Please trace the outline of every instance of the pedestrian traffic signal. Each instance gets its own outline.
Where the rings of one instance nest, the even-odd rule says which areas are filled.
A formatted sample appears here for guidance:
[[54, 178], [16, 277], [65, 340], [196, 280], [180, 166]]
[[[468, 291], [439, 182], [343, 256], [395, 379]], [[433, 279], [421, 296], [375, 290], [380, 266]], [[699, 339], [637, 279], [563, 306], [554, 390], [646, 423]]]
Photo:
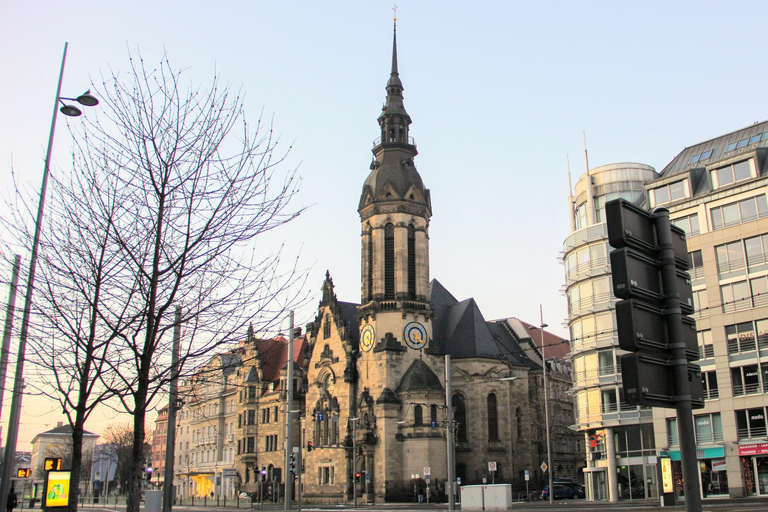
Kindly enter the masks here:
[[264, 466], [262, 466], [261, 471], [261, 480], [264, 481], [266, 480], [267, 472], [266, 467]]
[[311, 452], [313, 449], [313, 445], [312, 441], [308, 441], [307, 444], [307, 452]]
[[[623, 199], [606, 202], [605, 211], [609, 244], [615, 248], [610, 254], [613, 288], [614, 295], [621, 299], [615, 306], [619, 348], [635, 353], [620, 356], [624, 397], [627, 404], [674, 408], [680, 396], [690, 396], [693, 408], [704, 407], [700, 368], [690, 362], [698, 360], [698, 345], [694, 320], [684, 315], [693, 314], [693, 296], [689, 274], [685, 272], [689, 267], [685, 232], [669, 223], [669, 212], [662, 208], [650, 213]], [[678, 377], [675, 369], [686, 364], [687, 379]]]

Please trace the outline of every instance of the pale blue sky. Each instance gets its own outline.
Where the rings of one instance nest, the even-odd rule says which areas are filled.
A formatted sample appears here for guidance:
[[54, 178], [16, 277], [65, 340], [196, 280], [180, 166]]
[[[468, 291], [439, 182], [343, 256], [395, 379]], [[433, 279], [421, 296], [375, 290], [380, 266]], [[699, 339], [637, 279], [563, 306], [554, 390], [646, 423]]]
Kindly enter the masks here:
[[[399, 69], [419, 153], [415, 163], [432, 196], [431, 271], [459, 300], [474, 296], [487, 319], [512, 316], [537, 324], [540, 303], [552, 331], [565, 336], [566, 301], [560, 290], [564, 281], [559, 255], [568, 230], [566, 155], [570, 157], [574, 184], [584, 171], [582, 132], [586, 132], [591, 167], [628, 160], [663, 168], [682, 148], [766, 118], [760, 99], [768, 74], [763, 63], [764, 2], [524, 2], [495, 1], [477, 2], [400, 0], [398, 12]], [[156, 62], [164, 49], [192, 83], [208, 83], [214, 71], [246, 92], [248, 115], [254, 122], [262, 108], [293, 148], [289, 162], [300, 167], [303, 183], [299, 203], [313, 205], [307, 214], [281, 233], [292, 251], [302, 247], [304, 263], [315, 266], [309, 284], [318, 292], [327, 268], [332, 274], [339, 300], [360, 301], [359, 218], [356, 210], [363, 181], [367, 175], [391, 57], [392, 1], [167, 1], [101, 2], [39, 0], [7, 3], [0, 9], [0, 95], [3, 99], [3, 121], [0, 126], [0, 186], [9, 188], [11, 165], [35, 189], [39, 185], [63, 43], [70, 42], [63, 95], [75, 96], [99, 81], [100, 70], [127, 68], [127, 48], [139, 47], [148, 63]], [[61, 115], [53, 156], [57, 165], [66, 165], [70, 141]], [[34, 433], [51, 424], [25, 417], [25, 425]], [[312, 320], [315, 301], [297, 316], [297, 323]]]

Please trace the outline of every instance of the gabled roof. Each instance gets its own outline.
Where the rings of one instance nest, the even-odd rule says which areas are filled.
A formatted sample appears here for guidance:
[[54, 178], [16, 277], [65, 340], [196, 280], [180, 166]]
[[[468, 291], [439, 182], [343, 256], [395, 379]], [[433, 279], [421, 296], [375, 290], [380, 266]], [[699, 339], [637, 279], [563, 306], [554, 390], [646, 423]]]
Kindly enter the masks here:
[[[457, 358], [479, 357], [510, 361], [514, 364], [536, 368], [540, 368], [540, 333], [532, 325], [514, 318], [497, 321], [486, 321], [473, 297], [459, 302], [438, 280], [432, 280], [430, 287], [430, 302], [434, 312], [433, 335], [436, 351]], [[545, 354], [547, 358], [564, 358], [569, 350], [568, 341], [547, 331], [545, 339], [547, 344]]]
[[[260, 360], [262, 364], [262, 380], [266, 382], [280, 381], [280, 371], [287, 366], [287, 361], [288, 339], [282, 335], [275, 338], [264, 340], [257, 340], [256, 342]], [[294, 337], [293, 350], [293, 360], [298, 367], [304, 366], [304, 347], [306, 343], [306, 336]]]
[[[70, 424], [65, 425], [60, 425], [50, 430], [35, 435], [31, 442], [33, 445], [39, 437], [44, 436], [61, 436], [65, 437], [67, 436], [71, 437], [73, 430]], [[100, 436], [89, 431], [83, 430], [83, 436], [86, 437], [100, 437]]]
[[425, 391], [443, 391], [444, 389], [441, 384], [440, 380], [437, 376], [422, 359], [416, 359], [411, 365], [405, 373], [397, 389], [397, 393]]

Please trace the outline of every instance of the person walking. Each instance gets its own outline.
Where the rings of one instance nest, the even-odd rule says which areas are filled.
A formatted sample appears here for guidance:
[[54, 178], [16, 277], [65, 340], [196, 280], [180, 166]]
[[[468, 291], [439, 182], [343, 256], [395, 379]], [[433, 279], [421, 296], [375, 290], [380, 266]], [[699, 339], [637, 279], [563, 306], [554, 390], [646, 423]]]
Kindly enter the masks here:
[[6, 510], [9, 512], [12, 512], [13, 510], [17, 505], [17, 496], [13, 487], [10, 488], [9, 494], [7, 498]]

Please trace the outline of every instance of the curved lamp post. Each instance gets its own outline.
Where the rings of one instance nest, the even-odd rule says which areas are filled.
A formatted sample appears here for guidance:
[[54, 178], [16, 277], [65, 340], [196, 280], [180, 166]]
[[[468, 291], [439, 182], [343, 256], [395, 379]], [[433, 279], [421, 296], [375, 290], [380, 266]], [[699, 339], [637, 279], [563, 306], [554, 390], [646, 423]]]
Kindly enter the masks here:
[[[82, 113], [79, 108], [63, 101], [75, 101], [84, 106], [94, 106], [99, 104], [98, 99], [91, 95], [89, 91], [75, 98], [64, 98], [60, 96], [68, 44], [65, 43], [53, 112], [37, 214], [27, 279], [25, 300], [20, 335], [11, 406], [3, 464], [2, 479], [0, 483], [0, 496], [4, 497], [8, 495], [10, 488], [12, 472], [14, 465], [20, 419], [23, 383], [23, 369], [33, 293], [40, 234], [43, 215], [54, 135], [59, 103], [62, 114], [72, 117], [79, 117]], [[6, 499], [0, 499], [0, 512], [6, 512]]]

